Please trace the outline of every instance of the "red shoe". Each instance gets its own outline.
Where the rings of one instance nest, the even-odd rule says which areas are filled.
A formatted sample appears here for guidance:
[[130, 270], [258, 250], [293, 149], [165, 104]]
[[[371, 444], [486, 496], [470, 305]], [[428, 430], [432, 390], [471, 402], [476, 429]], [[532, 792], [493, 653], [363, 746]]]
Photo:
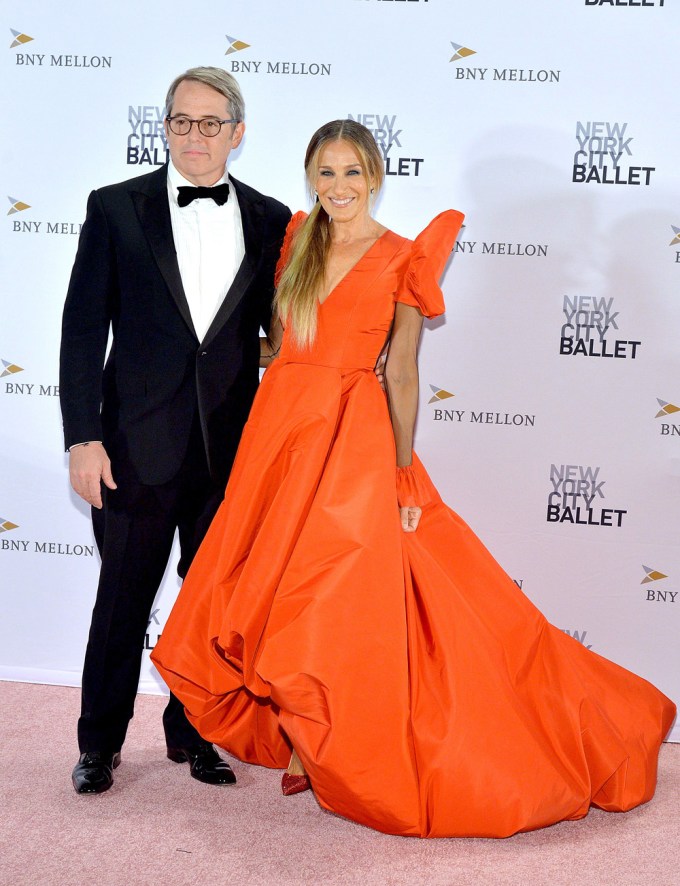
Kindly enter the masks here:
[[282, 793], [287, 796], [302, 792], [311, 788], [311, 784], [308, 775], [294, 775], [284, 771], [281, 784], [282, 788]]

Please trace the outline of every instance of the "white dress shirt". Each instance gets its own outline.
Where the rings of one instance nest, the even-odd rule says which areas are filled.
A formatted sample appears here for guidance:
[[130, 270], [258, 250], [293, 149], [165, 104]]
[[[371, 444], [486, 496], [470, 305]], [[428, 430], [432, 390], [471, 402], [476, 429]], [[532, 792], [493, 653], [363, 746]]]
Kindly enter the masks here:
[[[245, 254], [245, 248], [240, 210], [232, 184], [227, 202], [220, 207], [210, 198], [195, 199], [188, 206], [180, 207], [177, 202], [178, 186], [195, 186], [183, 177], [170, 160], [167, 183], [172, 229], [181, 277], [191, 316], [199, 341], [203, 339], [237, 273]], [[216, 184], [229, 181], [226, 169], [224, 175]]]

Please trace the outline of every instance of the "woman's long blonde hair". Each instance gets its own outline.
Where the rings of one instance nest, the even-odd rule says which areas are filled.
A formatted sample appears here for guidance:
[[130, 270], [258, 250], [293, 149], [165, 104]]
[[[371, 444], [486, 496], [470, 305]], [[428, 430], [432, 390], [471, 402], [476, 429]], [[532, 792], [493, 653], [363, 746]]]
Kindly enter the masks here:
[[[331, 243], [330, 228], [331, 220], [318, 201], [305, 221], [296, 232], [290, 257], [280, 279], [275, 299], [275, 305], [284, 325], [289, 325], [295, 342], [300, 347], [309, 346], [314, 341], [317, 323], [318, 297], [325, 278], [326, 262]], [[317, 178], [319, 154], [324, 146], [333, 141], [347, 141], [357, 153], [363, 171], [376, 197], [384, 178], [384, 166], [380, 150], [370, 130], [361, 124], [351, 120], [336, 120], [325, 124], [314, 133], [306, 151], [304, 166], [310, 195], [314, 197], [314, 185]]]

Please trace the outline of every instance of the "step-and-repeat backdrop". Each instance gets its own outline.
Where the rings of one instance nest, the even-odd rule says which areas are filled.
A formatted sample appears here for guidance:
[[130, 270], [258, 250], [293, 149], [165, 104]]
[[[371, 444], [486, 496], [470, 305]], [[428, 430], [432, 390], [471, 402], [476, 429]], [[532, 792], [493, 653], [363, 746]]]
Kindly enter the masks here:
[[[230, 167], [237, 177], [297, 208], [307, 208], [301, 160], [311, 133], [326, 120], [350, 117], [371, 128], [384, 154], [387, 177], [376, 215], [397, 232], [413, 237], [441, 209], [459, 207], [468, 217], [444, 279], [447, 315], [427, 324], [422, 343], [417, 449], [447, 501], [468, 520], [523, 591], [572, 639], [646, 677], [680, 700], [680, 205], [676, 69], [680, 14], [675, 0], [291, 0], [171, 1], [141, 16], [138, 4], [4, 2], [4, 48], [0, 47], [3, 132], [2, 307], [0, 334], [0, 571], [0, 679], [78, 684], [99, 569], [87, 508], [69, 490], [61, 433], [57, 368], [61, 308], [90, 189], [151, 171], [166, 160], [162, 100], [174, 75], [198, 64], [221, 66], [238, 77], [247, 102], [247, 134]], [[164, 691], [148, 660], [179, 587], [172, 564], [149, 620], [141, 690]]]

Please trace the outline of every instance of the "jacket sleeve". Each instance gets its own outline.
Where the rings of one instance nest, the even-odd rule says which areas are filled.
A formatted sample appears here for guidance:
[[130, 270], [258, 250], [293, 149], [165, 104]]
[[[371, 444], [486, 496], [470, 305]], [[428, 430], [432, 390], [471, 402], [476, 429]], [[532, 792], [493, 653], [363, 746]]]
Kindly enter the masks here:
[[60, 359], [60, 396], [66, 449], [76, 443], [91, 440], [102, 440], [102, 429], [100, 416], [102, 393], [102, 377], [110, 326], [113, 319], [117, 288], [115, 256], [102, 199], [97, 191], [93, 191], [88, 199], [86, 219], [83, 225], [63, 311]]
[[287, 227], [291, 216], [290, 209], [277, 201], [273, 201], [268, 229], [269, 234], [264, 245], [264, 262], [261, 277], [260, 326], [268, 334], [271, 322], [273, 301], [275, 289], [275, 280], [276, 268]]

